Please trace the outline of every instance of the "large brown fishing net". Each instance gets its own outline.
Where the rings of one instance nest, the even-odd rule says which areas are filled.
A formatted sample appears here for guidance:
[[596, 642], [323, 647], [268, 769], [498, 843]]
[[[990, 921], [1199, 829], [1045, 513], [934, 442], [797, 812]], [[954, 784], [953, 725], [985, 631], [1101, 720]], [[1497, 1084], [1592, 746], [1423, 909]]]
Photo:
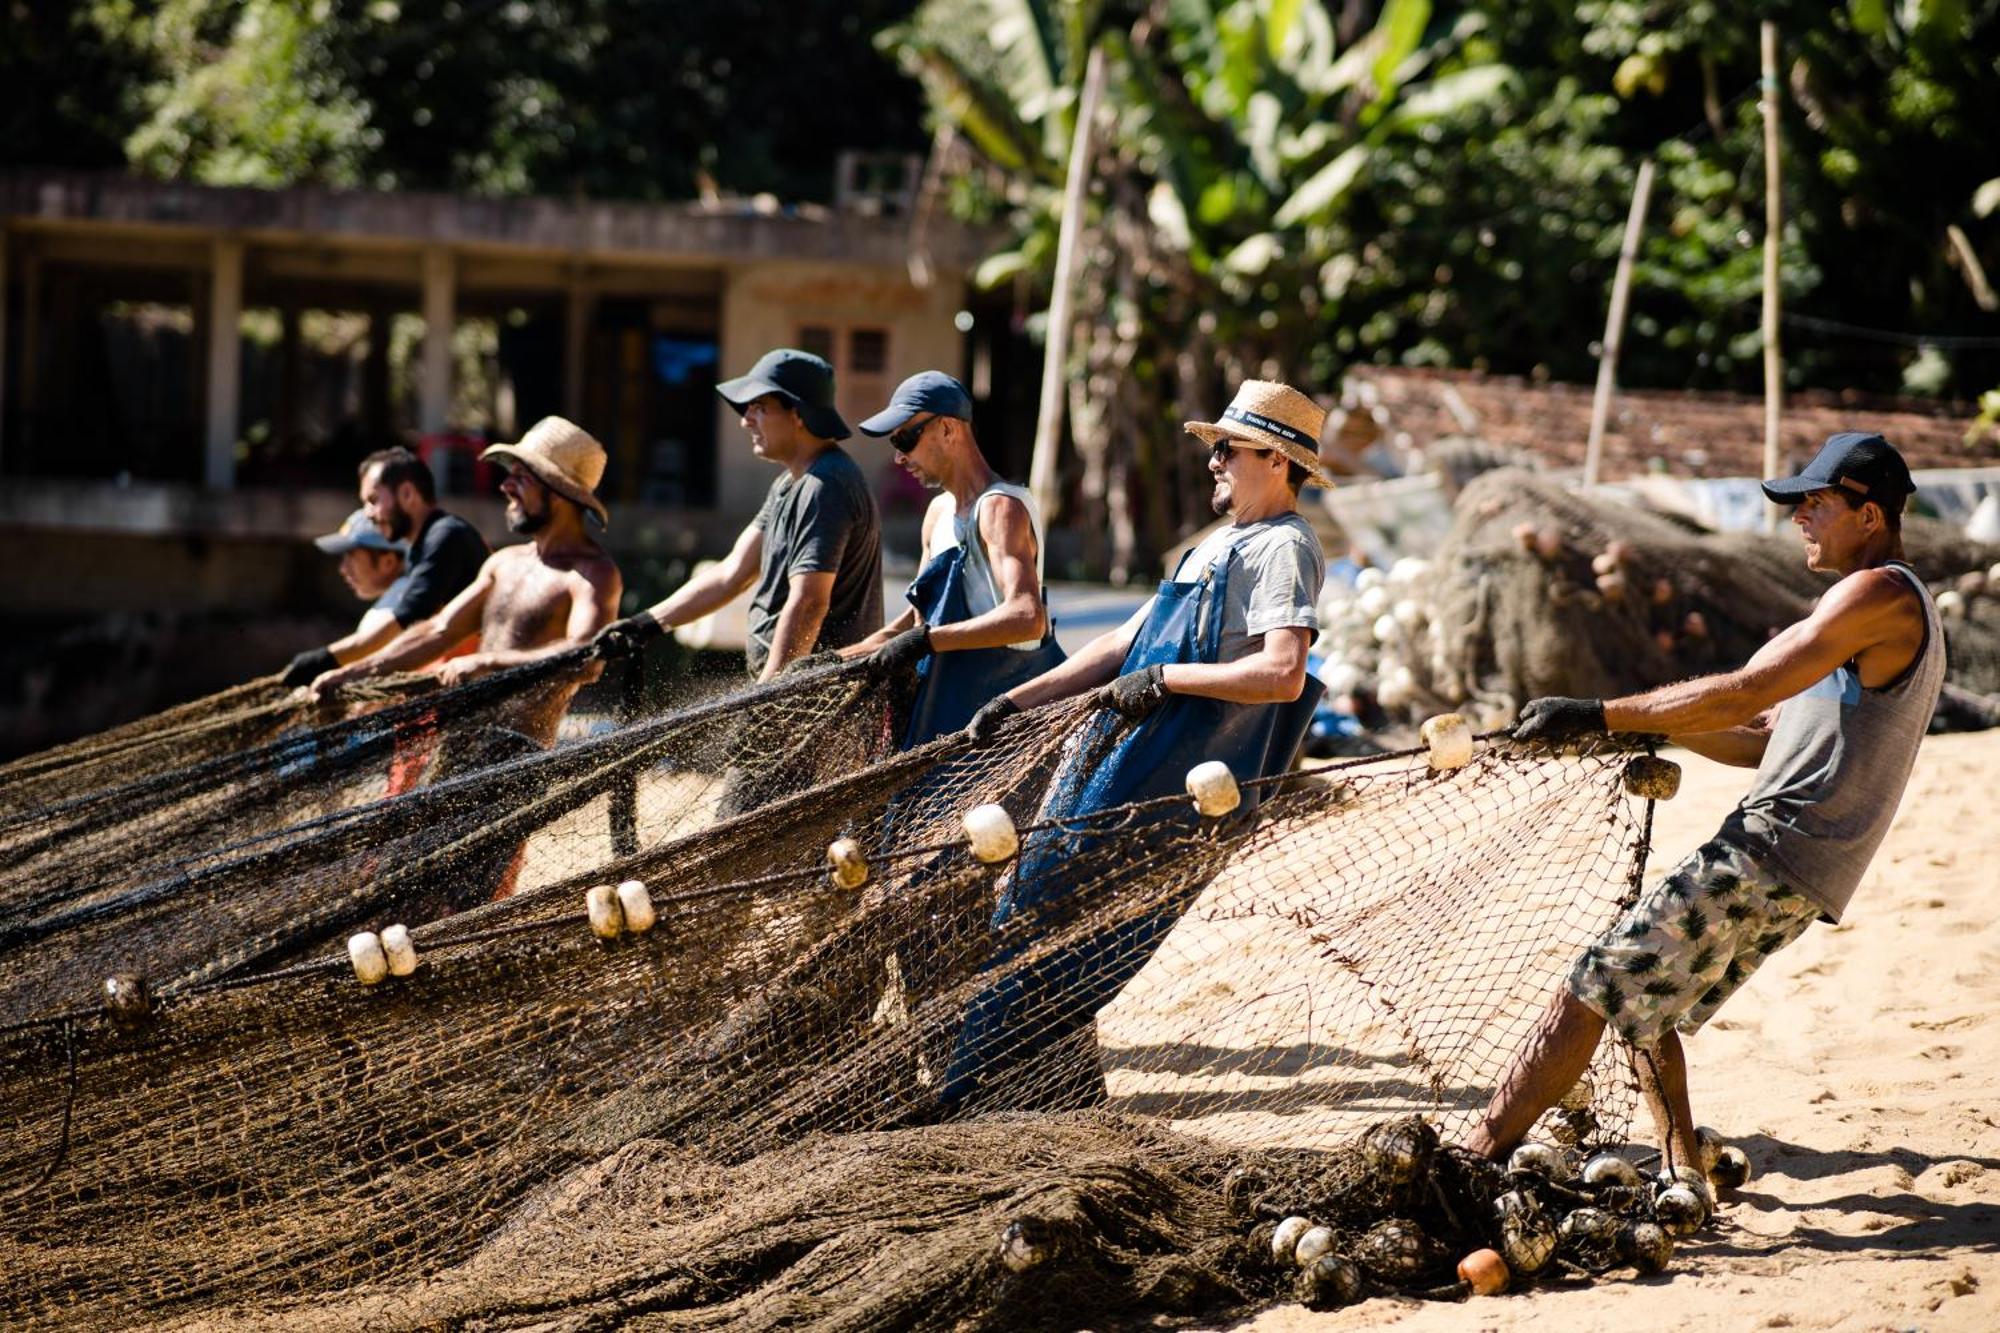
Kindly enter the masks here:
[[[1100, 1314], [1229, 1310], [1293, 1296], [1324, 1304], [1387, 1289], [1449, 1294], [1457, 1255], [1521, 1237], [1520, 1208], [1495, 1204], [1509, 1186], [1559, 1212], [1553, 1191], [1452, 1150], [1570, 961], [1638, 890], [1651, 806], [1627, 788], [1634, 750], [1610, 742], [1565, 755], [1484, 740], [1464, 767], [1434, 769], [1420, 751], [1243, 785], [1244, 805], [1211, 817], [1178, 796], [1050, 822], [1042, 802], [1059, 767], [1087, 763], [1088, 701], [1033, 711], [984, 746], [952, 736], [905, 755], [887, 751], [902, 683], [830, 666], [543, 752], [493, 740], [493, 709], [552, 678], [514, 678], [466, 696], [443, 690], [217, 757], [220, 791], [148, 777], [36, 807], [86, 841], [94, 819], [126, 822], [124, 862], [93, 851], [93, 877], [65, 876], [33, 819], [6, 826], [38, 871], [5, 879], [0, 1045], [0, 1309], [17, 1325], [517, 1326], [1068, 1326]], [[1559, 1147], [1620, 1141], [1634, 1105], [1630, 1072], [1610, 1047], [1539, 1133]], [[414, 925], [415, 970], [364, 985], [342, 941]], [[1330, 1254], [1317, 1268], [1272, 1258], [1275, 1226], [1295, 1213], [1325, 1226]], [[989, 803], [1009, 813], [1020, 850], [990, 862], [974, 856], [960, 821]], [[428, 730], [438, 752], [407, 789], [385, 795], [399, 739]], [[601, 886], [635, 879], [652, 907], [610, 910]]]

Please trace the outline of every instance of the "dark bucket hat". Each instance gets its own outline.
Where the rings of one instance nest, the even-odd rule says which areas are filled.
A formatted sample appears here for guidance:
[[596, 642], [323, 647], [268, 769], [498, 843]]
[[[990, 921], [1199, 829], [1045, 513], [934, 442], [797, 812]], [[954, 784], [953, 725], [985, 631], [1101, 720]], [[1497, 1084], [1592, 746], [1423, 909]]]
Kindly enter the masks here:
[[1774, 503], [1793, 506], [1812, 491], [1839, 487], [1858, 497], [1875, 501], [1892, 510], [1899, 510], [1901, 502], [1916, 489], [1902, 456], [1878, 433], [1840, 432], [1830, 436], [1812, 461], [1795, 476], [1762, 482], [1763, 493]]
[[823, 358], [797, 349], [782, 348], [768, 352], [756, 362], [748, 374], [716, 385], [717, 393], [740, 413], [754, 399], [773, 393], [788, 401], [797, 411], [806, 429], [819, 439], [845, 440], [852, 433], [834, 406], [834, 370]]
[[898, 386], [885, 408], [860, 423], [858, 428], [863, 434], [875, 437], [890, 435], [921, 412], [969, 421], [973, 418], [971, 396], [959, 380], [940, 371], [923, 371], [909, 377]]

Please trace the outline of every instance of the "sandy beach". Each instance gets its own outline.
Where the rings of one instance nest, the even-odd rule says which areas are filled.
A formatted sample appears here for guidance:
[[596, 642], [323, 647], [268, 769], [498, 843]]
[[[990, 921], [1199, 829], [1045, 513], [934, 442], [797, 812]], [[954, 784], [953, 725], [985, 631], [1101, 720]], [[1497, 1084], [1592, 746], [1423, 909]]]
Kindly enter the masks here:
[[[1703, 1328], [1869, 1330], [1989, 1330], [2000, 1328], [2000, 1007], [2000, 930], [1993, 913], [2000, 882], [2000, 829], [1992, 795], [2000, 786], [2000, 733], [1932, 737], [1926, 742], [1894, 828], [1841, 926], [1818, 925], [1761, 971], [1704, 1032], [1687, 1042], [1695, 1115], [1749, 1152], [1757, 1174], [1744, 1189], [1725, 1196], [1716, 1224], [1680, 1249], [1668, 1274], [1636, 1281], [1627, 1270], [1599, 1282], [1455, 1305], [1379, 1300], [1331, 1314], [1280, 1306], [1238, 1327], [1262, 1333], [1394, 1327], [1406, 1330]], [[1655, 874], [1707, 838], [1748, 783], [1749, 773], [1676, 752], [1685, 772], [1681, 795], [1658, 808]]]

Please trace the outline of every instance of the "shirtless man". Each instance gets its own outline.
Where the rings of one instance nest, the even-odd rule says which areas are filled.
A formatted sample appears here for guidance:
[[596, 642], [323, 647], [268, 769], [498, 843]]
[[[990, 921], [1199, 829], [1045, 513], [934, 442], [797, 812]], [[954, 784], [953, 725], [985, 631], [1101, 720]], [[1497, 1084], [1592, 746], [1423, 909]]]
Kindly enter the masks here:
[[1807, 568], [1839, 576], [1808, 617], [1780, 631], [1741, 668], [1613, 700], [1544, 698], [1529, 701], [1513, 733], [1516, 739], [1560, 743], [1604, 731], [1664, 733], [1710, 759], [1758, 770], [1751, 788], [1719, 830], [1579, 956], [1528, 1039], [1513, 1057], [1467, 1147], [1501, 1160], [1584, 1072], [1607, 1028], [1645, 1058], [1635, 1062], [1667, 1165], [1700, 1163], [1680, 1035], [1696, 1033], [1763, 961], [1821, 919], [1838, 922], [1893, 818], [1936, 703], [1945, 669], [1945, 641], [1934, 601], [1903, 557], [1900, 516], [1914, 485], [1900, 455], [1878, 434], [1834, 434], [1800, 475], [1763, 484], [1770, 500], [1795, 507]]
[[[442, 685], [450, 686], [499, 670], [558, 654], [589, 642], [614, 615], [623, 585], [615, 563], [584, 527], [585, 512], [608, 524], [606, 509], [593, 492], [607, 462], [604, 448], [584, 430], [561, 418], [549, 417], [537, 424], [518, 445], [495, 445], [481, 459], [499, 459], [510, 467], [501, 485], [509, 529], [531, 541], [502, 549], [488, 558], [472, 583], [429, 619], [411, 626], [381, 651], [363, 661], [321, 675], [310, 686], [317, 696], [358, 679], [427, 666], [475, 633], [480, 636], [480, 651], [447, 661], [436, 671]], [[551, 688], [527, 692], [505, 723], [540, 747], [552, 744], [558, 724], [576, 690], [593, 676], [588, 670]]]

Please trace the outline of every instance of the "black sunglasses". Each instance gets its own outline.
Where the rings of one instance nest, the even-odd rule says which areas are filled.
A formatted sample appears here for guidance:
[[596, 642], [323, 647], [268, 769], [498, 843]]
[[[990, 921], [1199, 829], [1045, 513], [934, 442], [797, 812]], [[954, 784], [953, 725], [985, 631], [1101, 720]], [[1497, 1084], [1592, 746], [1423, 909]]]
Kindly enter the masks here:
[[920, 422], [907, 425], [890, 434], [888, 438], [891, 445], [898, 452], [906, 454], [913, 452], [930, 424], [939, 419], [935, 415]]
[[1260, 447], [1226, 439], [1218, 439], [1211, 445], [1210, 456], [1212, 461], [1226, 463], [1236, 450], [1243, 450], [1251, 452], [1269, 452]]

